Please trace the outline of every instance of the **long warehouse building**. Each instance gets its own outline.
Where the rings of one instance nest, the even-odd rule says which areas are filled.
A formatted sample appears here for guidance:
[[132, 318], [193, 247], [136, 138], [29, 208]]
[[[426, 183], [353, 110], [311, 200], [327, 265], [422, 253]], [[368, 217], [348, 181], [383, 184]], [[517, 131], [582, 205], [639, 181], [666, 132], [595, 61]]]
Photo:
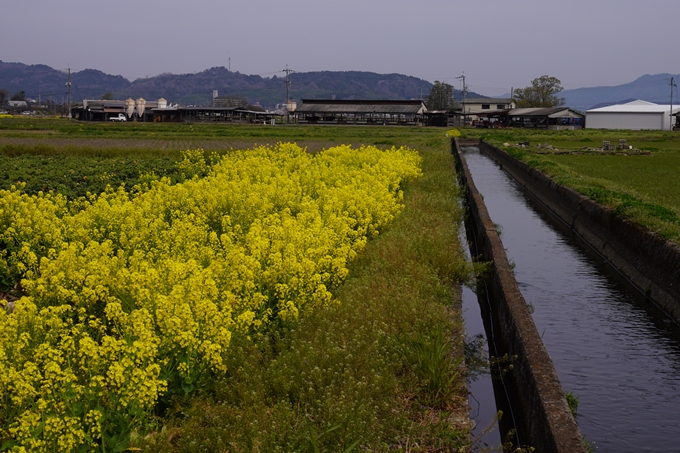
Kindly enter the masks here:
[[[641, 100], [636, 100], [623, 104], [617, 104], [599, 108], [592, 109], [586, 111], [586, 128], [591, 129], [615, 129], [638, 130], [669, 130], [671, 126], [671, 118], [676, 118], [671, 116], [671, 109], [670, 105], [665, 105], [657, 104]], [[680, 106], [673, 106], [673, 114], [680, 112]]]

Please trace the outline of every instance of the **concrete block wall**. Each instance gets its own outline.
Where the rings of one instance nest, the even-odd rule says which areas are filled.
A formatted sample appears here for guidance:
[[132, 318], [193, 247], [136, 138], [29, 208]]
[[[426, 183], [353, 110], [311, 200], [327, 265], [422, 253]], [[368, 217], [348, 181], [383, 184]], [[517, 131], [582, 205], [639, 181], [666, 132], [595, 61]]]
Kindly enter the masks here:
[[677, 321], [680, 322], [680, 246], [662, 238], [638, 225], [617, 215], [610, 210], [592, 201], [569, 188], [558, 184], [543, 173], [514, 158], [502, 150], [482, 141], [479, 145], [481, 150], [498, 163], [515, 179], [521, 184], [528, 193], [566, 224], [572, 230], [652, 300]]
[[479, 290], [480, 304], [485, 305], [487, 300], [491, 307], [482, 311], [486, 314], [485, 325], [490, 325], [493, 330], [493, 340], [501, 355], [506, 353], [518, 359], [505, 364], [506, 371], [503, 376], [503, 383], [508, 392], [521, 443], [535, 448], [541, 452], [585, 452], [581, 434], [571, 414], [554, 367], [538, 333], [526, 303], [518, 288], [506, 256], [504, 248], [482, 199], [475, 186], [459, 147], [459, 143], [474, 145], [478, 142], [454, 140], [452, 144], [459, 176], [464, 187], [468, 213], [466, 224], [468, 239], [474, 243], [479, 254], [478, 259], [493, 263], [484, 288]]

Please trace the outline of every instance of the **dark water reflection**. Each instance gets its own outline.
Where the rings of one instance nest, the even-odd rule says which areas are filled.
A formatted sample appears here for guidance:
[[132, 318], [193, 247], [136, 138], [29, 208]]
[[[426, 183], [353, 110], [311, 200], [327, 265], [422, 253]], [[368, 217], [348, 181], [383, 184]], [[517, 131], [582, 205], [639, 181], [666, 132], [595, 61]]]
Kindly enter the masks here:
[[557, 370], [563, 388], [579, 396], [578, 423], [583, 434], [602, 452], [680, 452], [680, 327], [644, 298], [639, 292], [613, 271], [567, 230], [547, 214], [539, 211], [509, 176], [476, 148], [464, 148], [465, 156], [475, 184], [483, 196], [492, 219], [502, 230], [501, 238], [511, 261], [516, 264], [515, 273], [520, 289], [528, 303], [534, 306], [534, 320]]
[[[470, 413], [470, 417], [474, 424], [472, 434], [475, 442], [474, 451], [480, 451], [499, 446], [501, 442], [500, 432], [496, 417], [496, 405], [491, 377], [487, 370], [471, 378], [468, 383]], [[478, 335], [483, 335], [484, 355], [483, 359], [488, 360], [488, 349], [486, 345], [486, 337], [480, 309], [476, 294], [469, 287], [463, 287], [463, 307], [467, 338], [468, 342]]]

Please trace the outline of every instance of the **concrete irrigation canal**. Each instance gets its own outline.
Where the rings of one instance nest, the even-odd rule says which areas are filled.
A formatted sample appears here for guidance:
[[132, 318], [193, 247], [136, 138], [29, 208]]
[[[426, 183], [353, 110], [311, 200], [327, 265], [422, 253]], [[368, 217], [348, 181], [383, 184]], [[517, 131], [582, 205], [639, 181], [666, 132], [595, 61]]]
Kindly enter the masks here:
[[[491, 354], [517, 356], [510, 371], [505, 364], [503, 379], [494, 379], [495, 401], [505, 414], [501, 422], [501, 431], [516, 427], [520, 443], [536, 447], [537, 452], [556, 451], [563, 452], [586, 451], [579, 442], [582, 434], [600, 452], [680, 452], [680, 330], [672, 297], [665, 296], [664, 302], [654, 302], [648, 286], [641, 290], [617, 270], [579, 235], [553, 215], [549, 206], [538, 202], [496, 162], [480, 152], [479, 146], [460, 147], [459, 171], [468, 170], [466, 184], [478, 193], [477, 200], [482, 206], [471, 206], [475, 193], [467, 193], [469, 220], [466, 225], [473, 255], [483, 255], [495, 247], [508, 258], [495, 256], [491, 274], [477, 291]], [[579, 398], [578, 415], [574, 424], [563, 395], [566, 390]], [[673, 280], [672, 270], [660, 279]], [[478, 420], [484, 426], [490, 420]]]

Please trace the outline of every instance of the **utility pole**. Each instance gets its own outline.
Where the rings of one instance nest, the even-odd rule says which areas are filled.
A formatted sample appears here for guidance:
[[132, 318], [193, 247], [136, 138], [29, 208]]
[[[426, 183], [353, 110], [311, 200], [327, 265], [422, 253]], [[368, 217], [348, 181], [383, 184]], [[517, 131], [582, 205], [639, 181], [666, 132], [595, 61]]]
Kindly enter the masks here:
[[285, 81], [286, 85], [286, 107], [287, 121], [285, 122], [289, 123], [290, 121], [290, 115], [289, 106], [290, 108], [289, 88], [291, 84], [290, 78], [290, 74], [296, 72], [293, 70], [288, 68], [287, 64], [286, 67], [282, 72], [286, 72], [286, 77]]
[[71, 78], [71, 74], [70, 67], [69, 65], [68, 72], [68, 81], [66, 82], [66, 86], [68, 90], [68, 105], [67, 103], [68, 112], [67, 117], [69, 121], [70, 121], [72, 117], [71, 112], [71, 84], [72, 86]]
[[674, 82], [674, 77], [671, 77], [670, 86], [671, 90], [670, 97], [670, 129], [672, 132], [673, 128], [673, 87], [677, 87], [677, 86]]
[[462, 92], [463, 96], [463, 114], [464, 122], [463, 127], [465, 127], [466, 123], [466, 106], [465, 104], [467, 91], [467, 87], [465, 83], [465, 75], [463, 74], [460, 76], [455, 78], [463, 80], [462, 81], [463, 88]]

